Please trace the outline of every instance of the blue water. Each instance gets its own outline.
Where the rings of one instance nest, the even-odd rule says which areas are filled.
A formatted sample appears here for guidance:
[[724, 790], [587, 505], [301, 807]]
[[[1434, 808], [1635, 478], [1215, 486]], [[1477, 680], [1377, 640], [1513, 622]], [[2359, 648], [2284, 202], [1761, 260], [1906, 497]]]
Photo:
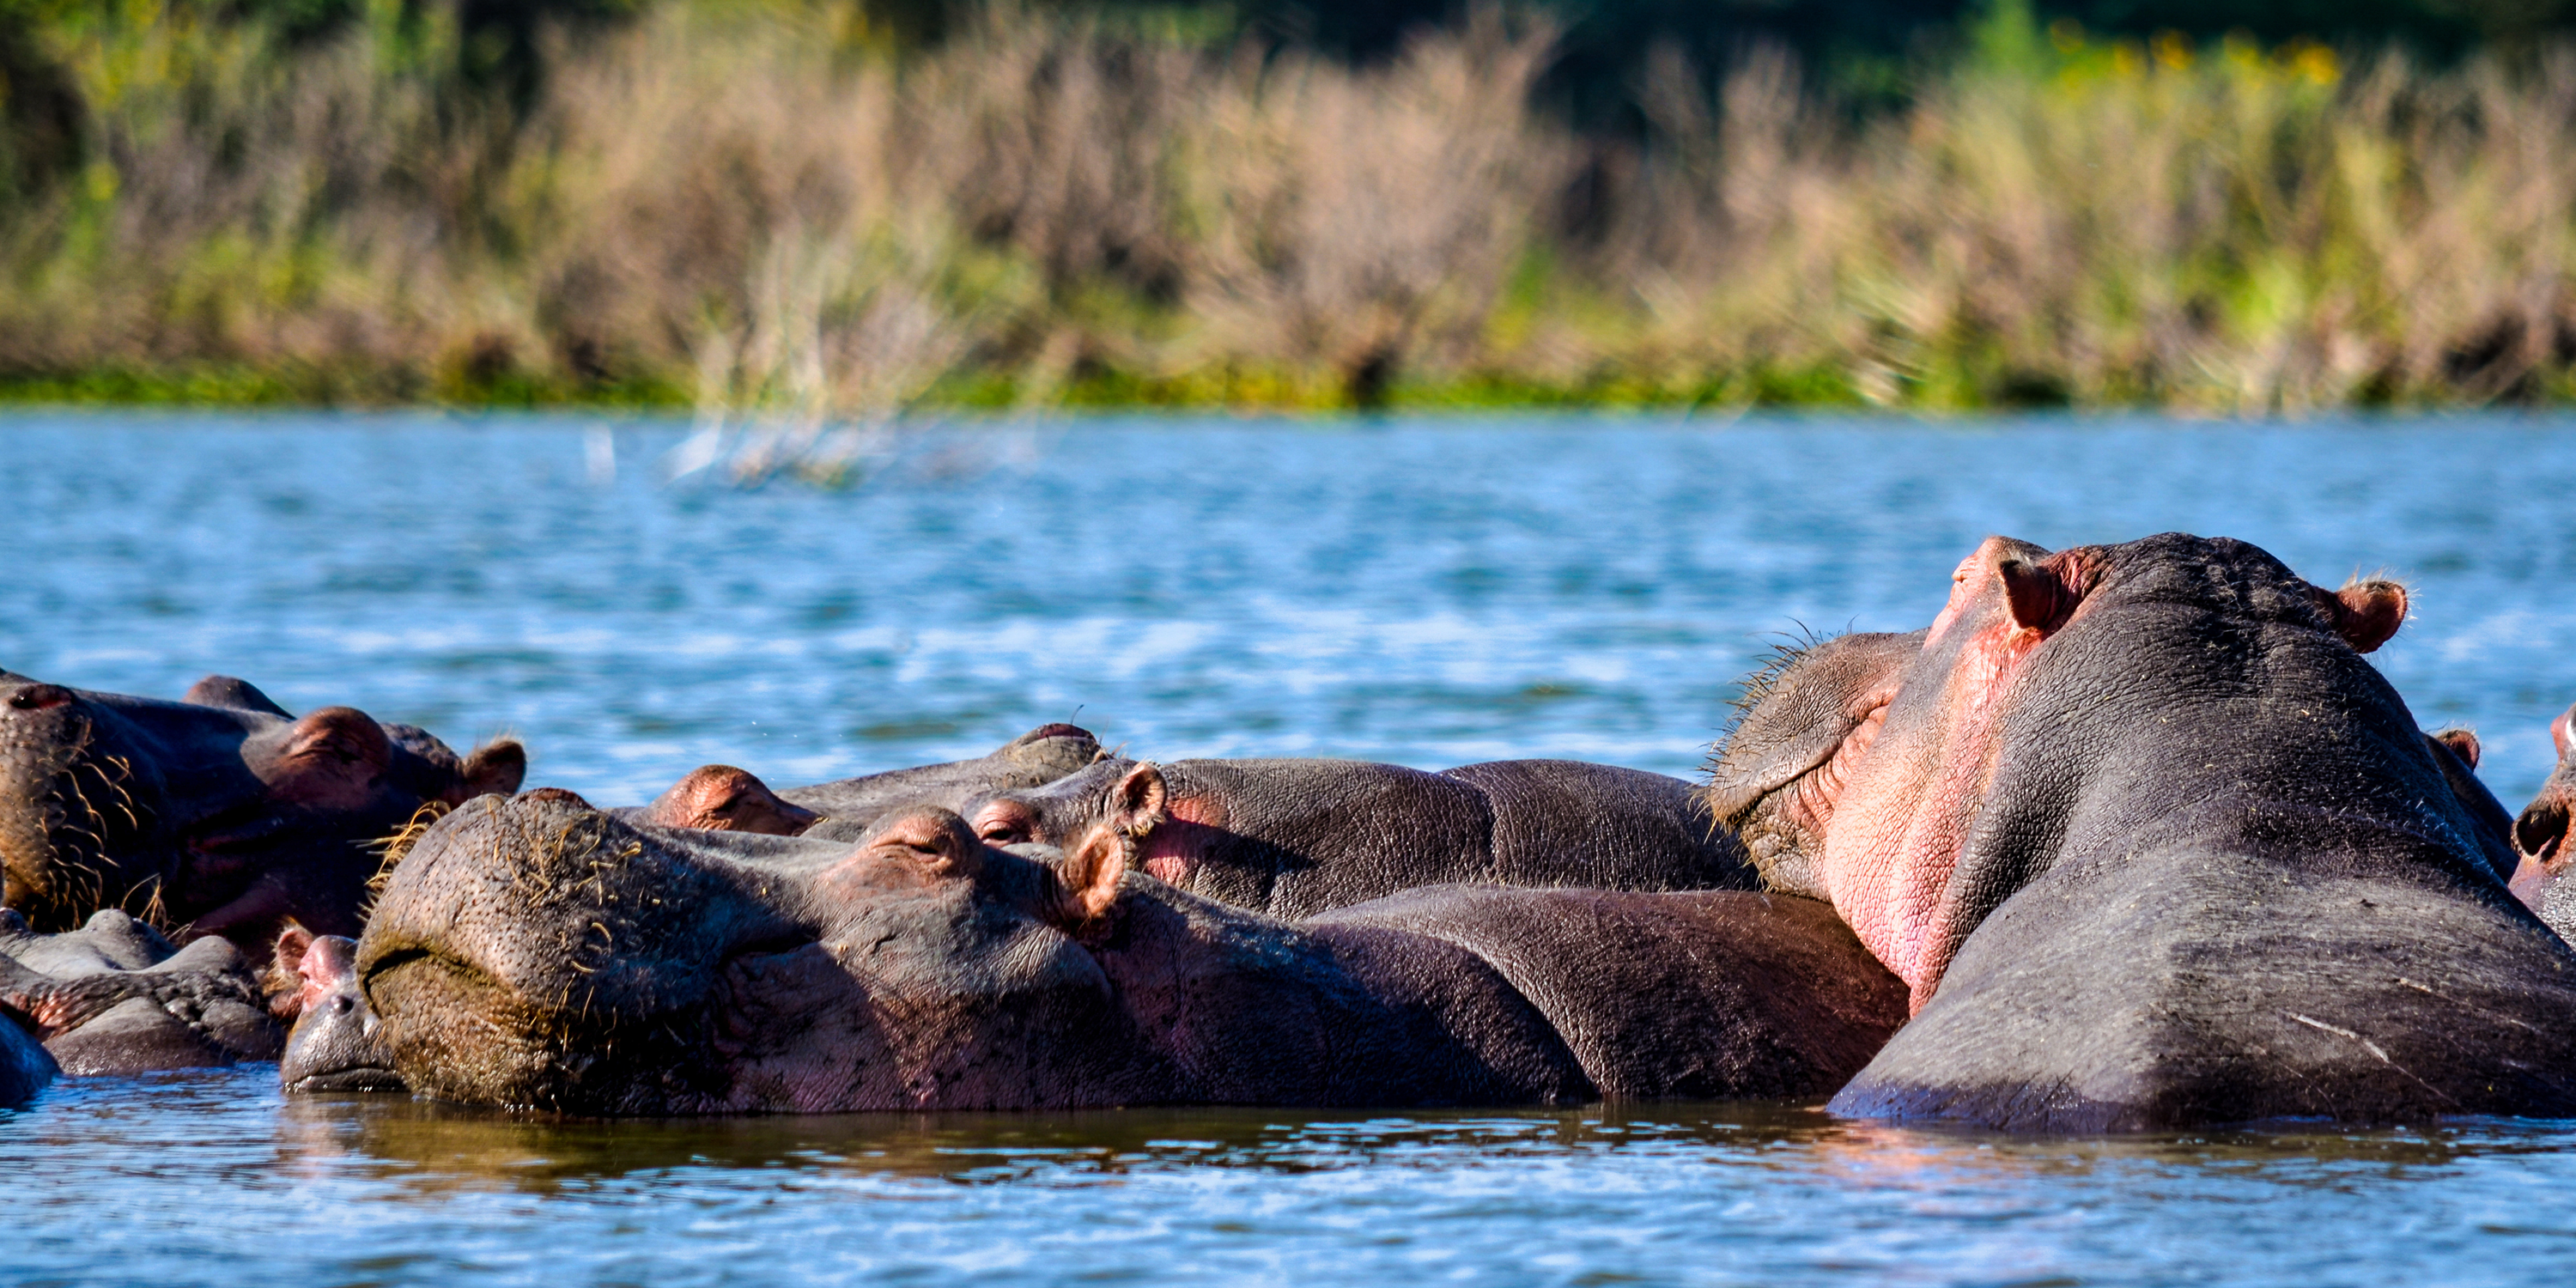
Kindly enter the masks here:
[[[1989, 531], [2061, 546], [2178, 528], [2254, 540], [2319, 582], [2384, 571], [2413, 586], [2415, 617], [2375, 658], [2428, 725], [2473, 724], [2488, 746], [2487, 780], [2516, 808], [2550, 768], [2547, 718], [2576, 698], [2576, 523], [2576, 423], [2504, 418], [2261, 427], [2128, 421], [1686, 423], [1629, 419], [1340, 423], [1109, 421], [918, 428], [844, 490], [661, 477], [684, 426], [579, 420], [14, 414], [0, 415], [0, 667], [83, 687], [172, 695], [208, 671], [245, 675], [294, 709], [343, 702], [465, 742], [509, 731], [533, 747], [532, 779], [631, 804], [706, 760], [792, 783], [980, 752], [1041, 721], [1073, 718], [1137, 755], [1343, 754], [1435, 767], [1500, 756], [1570, 755], [1689, 774], [1723, 723], [1734, 680], [1786, 631], [1920, 627], [1944, 601], [1950, 568]], [[1604, 1112], [1391, 1116], [1240, 1111], [595, 1125], [538, 1123], [369, 1096], [282, 1100], [260, 1069], [64, 1083], [0, 1124], [0, 1282], [748, 1282], [805, 1279], [2041, 1284], [2046, 1283], [2576, 1283], [2576, 1124], [2467, 1123], [2424, 1132], [2039, 1141], [1888, 1129], [1775, 1106], [1636, 1106]]]

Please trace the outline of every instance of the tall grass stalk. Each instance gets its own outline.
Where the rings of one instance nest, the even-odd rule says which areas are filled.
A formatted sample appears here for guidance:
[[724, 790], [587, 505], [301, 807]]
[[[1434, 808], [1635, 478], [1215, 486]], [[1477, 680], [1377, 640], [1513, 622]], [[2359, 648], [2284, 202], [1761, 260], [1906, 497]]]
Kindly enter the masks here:
[[670, 468], [839, 475], [865, 468], [895, 416], [915, 408], [1108, 402], [1293, 407], [1454, 402], [1843, 402], [1932, 409], [2037, 402], [2233, 413], [2567, 398], [2576, 385], [2576, 51], [2429, 71], [2387, 54], [2353, 67], [2323, 47], [2101, 43], [2064, 29], [1922, 79], [1906, 109], [1864, 120], [1811, 90], [1787, 57], [1762, 51], [1714, 74], [1666, 56], [1639, 87], [1643, 141], [1576, 137], [1533, 104], [1551, 33], [1489, 11], [1364, 69], [1277, 50], [1197, 46], [1006, 10], [930, 52], [891, 59], [831, 6], [660, 8], [615, 33], [555, 41], [540, 101], [506, 114], [454, 80], [456, 34], [393, 0], [319, 48], [148, 0], [124, 0], [46, 36], [83, 104], [77, 170], [0, 206], [0, 380], [24, 394], [376, 400], [640, 399], [697, 406], [702, 430]]

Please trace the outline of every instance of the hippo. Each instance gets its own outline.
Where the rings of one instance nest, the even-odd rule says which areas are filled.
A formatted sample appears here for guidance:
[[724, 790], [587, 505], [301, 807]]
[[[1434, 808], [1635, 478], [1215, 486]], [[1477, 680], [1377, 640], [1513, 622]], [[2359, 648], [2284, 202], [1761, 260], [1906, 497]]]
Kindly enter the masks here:
[[59, 1065], [34, 1035], [6, 1013], [0, 1013], [0, 1110], [12, 1109], [23, 1105], [52, 1082], [61, 1072]]
[[2576, 806], [2576, 761], [2570, 761], [2571, 719], [2576, 719], [2576, 705], [2553, 719], [2550, 729], [2558, 757], [2557, 765], [2536, 796], [2513, 823], [2513, 838], [2518, 860], [2508, 886], [2521, 901], [2563, 938], [2576, 943], [2576, 884], [2563, 880], [2572, 865], [2567, 845], [2571, 808]]
[[1107, 824], [1140, 841], [1142, 868], [1175, 888], [1291, 920], [1425, 885], [1460, 883], [1629, 890], [1756, 889], [1760, 878], [1731, 833], [1716, 826], [1691, 783], [1633, 769], [1561, 760], [1491, 761], [1432, 773], [1395, 765], [1335, 759], [1182, 760], [1161, 764], [1106, 758], [1044, 787], [982, 795], [961, 811], [987, 843], [1063, 846], [1089, 828]]
[[892, 808], [935, 802], [953, 810], [963, 801], [985, 793], [1040, 786], [1073, 774], [1108, 755], [1090, 731], [1068, 723], [1049, 723], [1028, 731], [984, 757], [903, 769], [812, 785], [779, 789], [777, 795], [793, 807], [829, 817], [836, 826], [862, 830]]
[[115, 909], [101, 910], [76, 932], [39, 934], [13, 909], [0, 909], [0, 1012], [29, 1028], [65, 1073], [74, 1076], [124, 1074], [275, 1059], [283, 1046], [284, 1029], [271, 1015], [256, 977], [239, 951], [221, 937], [206, 937], [181, 948], [139, 919]]
[[355, 940], [342, 936], [316, 936], [299, 926], [290, 926], [281, 936], [275, 950], [272, 1010], [292, 1022], [280, 1059], [280, 1081], [289, 1093], [407, 1090], [376, 1039], [378, 1023], [360, 993], [354, 965]]
[[322, 932], [354, 935], [376, 859], [363, 847], [400, 830], [418, 814], [488, 792], [516, 791], [527, 763], [520, 744], [504, 739], [463, 757], [413, 725], [383, 724], [349, 707], [325, 707], [295, 718], [245, 681], [218, 676], [201, 681], [177, 702], [71, 689], [0, 671], [0, 898], [40, 930], [68, 930], [103, 908], [143, 914], [183, 939], [221, 934], [249, 953], [265, 953], [288, 918]]
[[396, 1072], [428, 1098], [592, 1116], [1221, 1104], [1379, 1106], [1542, 1104], [1667, 1096], [1817, 1098], [1845, 1082], [1904, 1018], [1907, 993], [1820, 901], [1746, 891], [1650, 893], [1450, 886], [1422, 889], [1292, 923], [1176, 890], [1138, 867], [1136, 837], [1095, 827], [1066, 852], [983, 843], [957, 814], [932, 804], [887, 813], [856, 842], [634, 825], [549, 789], [466, 803], [431, 827], [392, 876], [355, 952], [358, 978]]
[[2362, 657], [2396, 632], [2407, 610], [2403, 587], [2373, 579], [2328, 592], [2244, 542], [2167, 534], [2057, 552], [1993, 537], [1957, 567], [1948, 604], [1924, 632], [1846, 637], [1808, 650], [1754, 685], [1751, 705], [1718, 754], [1706, 789], [1714, 814], [1738, 828], [1774, 890], [1829, 899], [1871, 951], [1908, 985], [1913, 1018], [1828, 1106], [1844, 1115], [1954, 1119], [2014, 1130], [2143, 1130], [2295, 1116], [2353, 1122], [2411, 1121], [2452, 1114], [2576, 1113], [2576, 955], [2504, 888], [2464, 805], [2398, 695]]
[[803, 834], [824, 817], [785, 799], [751, 772], [730, 765], [710, 764], [691, 771], [649, 804], [631, 812], [617, 811], [634, 822], [659, 826], [791, 836]]

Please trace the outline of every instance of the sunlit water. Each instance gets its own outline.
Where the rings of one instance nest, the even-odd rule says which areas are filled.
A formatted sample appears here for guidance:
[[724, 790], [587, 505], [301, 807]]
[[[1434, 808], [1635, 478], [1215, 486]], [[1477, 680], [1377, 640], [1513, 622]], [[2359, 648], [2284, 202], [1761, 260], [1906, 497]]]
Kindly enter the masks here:
[[[2574, 698], [2576, 425], [2509, 418], [2267, 428], [2128, 421], [1935, 425], [1605, 420], [1359, 424], [1094, 422], [923, 430], [846, 491], [662, 481], [681, 427], [568, 420], [146, 417], [11, 413], [0, 417], [0, 667], [85, 687], [173, 695], [208, 671], [247, 676], [294, 709], [344, 702], [464, 741], [510, 731], [532, 744], [535, 780], [630, 804], [707, 760], [792, 783], [980, 752], [1041, 721], [1072, 718], [1141, 756], [1341, 753], [1434, 767], [1503, 756], [1569, 755], [1689, 774], [1723, 723], [1734, 680], [1787, 631], [1920, 627], [1944, 601], [1950, 568], [1989, 531], [2061, 546], [2181, 529], [2252, 539], [2319, 582], [2384, 570], [2414, 586], [2416, 616], [2376, 660], [2428, 724], [2475, 725], [2497, 793], [2518, 808], [2550, 766], [2547, 719]], [[1893, 1129], [1772, 1107], [1654, 1105], [1570, 1113], [1381, 1114], [1206, 1111], [602, 1125], [537, 1123], [368, 1096], [283, 1100], [263, 1067], [152, 1079], [67, 1081], [0, 1123], [0, 1282], [753, 1282], [777, 1279], [1899, 1283], [2576, 1283], [2576, 1125], [2477, 1122], [2415, 1132], [2047, 1141]]]

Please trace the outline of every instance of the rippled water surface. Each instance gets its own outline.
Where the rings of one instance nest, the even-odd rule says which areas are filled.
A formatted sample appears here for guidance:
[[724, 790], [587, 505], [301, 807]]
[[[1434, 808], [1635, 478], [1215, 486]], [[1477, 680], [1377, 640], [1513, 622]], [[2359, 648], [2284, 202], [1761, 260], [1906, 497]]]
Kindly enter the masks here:
[[[2252, 539], [2317, 581], [2382, 570], [2413, 585], [2415, 617], [2376, 657], [2427, 725], [2474, 724], [2498, 795], [2518, 807], [2549, 769], [2548, 717], [2575, 698], [2576, 425], [2506, 418], [2276, 427], [2037, 421], [1937, 425], [1599, 420], [1337, 424], [1118, 422], [980, 425], [910, 433], [853, 488], [737, 488], [660, 476], [683, 427], [582, 420], [144, 417], [0, 414], [0, 667], [79, 686], [172, 696], [208, 671], [247, 676], [294, 709], [345, 702], [464, 741], [512, 731], [534, 748], [532, 779], [631, 804], [706, 760], [792, 783], [981, 752], [1038, 722], [1072, 718], [1139, 755], [1344, 754], [1436, 767], [1501, 756], [1569, 755], [1688, 774], [1723, 723], [1734, 682], [1784, 631], [1920, 627], [1941, 606], [1952, 565], [1990, 531], [2059, 546], [2181, 529]], [[1774, 1107], [1660, 1105], [1569, 1113], [1430, 1115], [1208, 1111], [598, 1125], [536, 1123], [373, 1096], [282, 1100], [263, 1067], [149, 1079], [67, 1081], [0, 1123], [0, 1282], [699, 1282], [822, 1279], [1817, 1283], [2576, 1283], [2576, 1124], [2465, 1123], [2419, 1132], [2045, 1141], [1892, 1129]]]

